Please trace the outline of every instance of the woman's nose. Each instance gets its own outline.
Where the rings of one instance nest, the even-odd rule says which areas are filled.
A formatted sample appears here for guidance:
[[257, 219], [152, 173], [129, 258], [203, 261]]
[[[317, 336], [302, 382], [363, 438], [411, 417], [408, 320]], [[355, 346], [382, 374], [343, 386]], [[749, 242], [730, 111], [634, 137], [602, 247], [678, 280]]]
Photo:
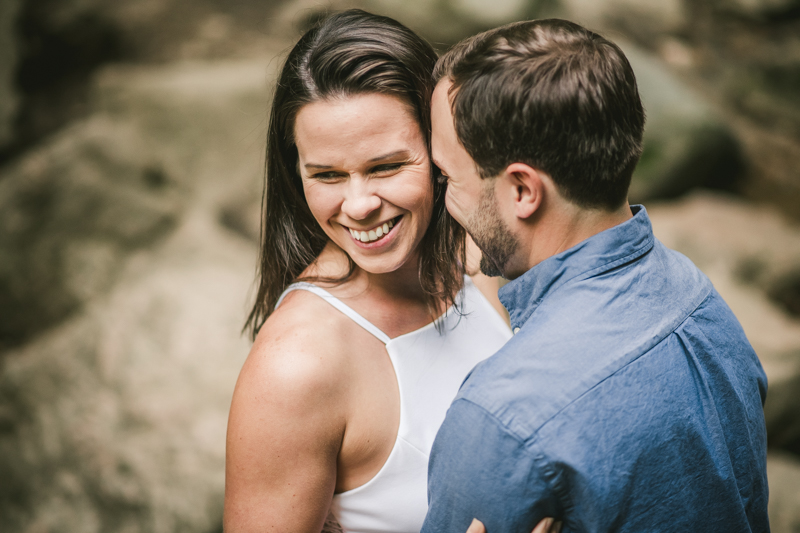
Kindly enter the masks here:
[[381, 206], [381, 198], [371, 190], [368, 183], [358, 182], [361, 180], [350, 180], [350, 184], [347, 191], [342, 207], [343, 213], [355, 220], [363, 220], [367, 218]]

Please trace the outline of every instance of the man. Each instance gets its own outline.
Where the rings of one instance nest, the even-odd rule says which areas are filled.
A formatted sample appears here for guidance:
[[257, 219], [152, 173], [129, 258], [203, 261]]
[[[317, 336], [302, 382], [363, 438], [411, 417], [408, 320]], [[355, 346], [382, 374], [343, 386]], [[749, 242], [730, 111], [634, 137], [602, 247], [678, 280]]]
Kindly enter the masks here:
[[459, 44], [439, 61], [432, 107], [434, 161], [448, 181], [447, 207], [484, 252], [482, 271], [512, 280], [499, 291], [516, 335], [495, 355], [477, 366], [462, 386], [435, 441], [429, 468], [429, 511], [422, 533], [463, 532], [475, 516], [493, 533], [526, 532], [545, 516], [563, 521], [563, 531], [711, 531], [720, 532], [767, 531], [766, 438], [762, 407], [766, 392], [766, 377], [737, 320], [707, 279], [689, 260], [655, 240], [645, 208], [626, 203], [631, 175], [641, 153], [644, 114], [631, 66], [616, 45], [573, 23], [556, 19], [510, 24]]

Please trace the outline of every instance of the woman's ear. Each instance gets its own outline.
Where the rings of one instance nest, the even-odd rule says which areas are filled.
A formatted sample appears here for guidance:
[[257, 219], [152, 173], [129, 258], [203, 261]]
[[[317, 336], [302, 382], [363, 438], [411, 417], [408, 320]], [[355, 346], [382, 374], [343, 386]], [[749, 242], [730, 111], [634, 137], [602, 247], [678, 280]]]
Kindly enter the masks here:
[[513, 203], [514, 214], [518, 219], [526, 220], [532, 216], [542, 205], [546, 186], [541, 171], [522, 163], [513, 163], [505, 169], [504, 178]]

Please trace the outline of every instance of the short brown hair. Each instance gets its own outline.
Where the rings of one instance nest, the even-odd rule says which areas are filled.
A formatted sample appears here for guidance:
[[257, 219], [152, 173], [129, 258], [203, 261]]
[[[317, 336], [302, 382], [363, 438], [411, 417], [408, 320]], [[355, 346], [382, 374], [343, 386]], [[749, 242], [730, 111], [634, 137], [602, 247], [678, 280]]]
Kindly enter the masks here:
[[434, 74], [435, 79], [449, 78], [453, 84], [450, 91], [455, 128], [459, 139], [475, 162], [482, 177], [496, 176], [512, 162], [522, 162], [547, 172], [567, 199], [585, 208], [618, 209], [626, 200], [632, 174], [641, 154], [645, 116], [632, 68], [619, 47], [601, 36], [574, 23], [559, 18], [514, 23], [491, 30], [462, 41], [439, 59]]

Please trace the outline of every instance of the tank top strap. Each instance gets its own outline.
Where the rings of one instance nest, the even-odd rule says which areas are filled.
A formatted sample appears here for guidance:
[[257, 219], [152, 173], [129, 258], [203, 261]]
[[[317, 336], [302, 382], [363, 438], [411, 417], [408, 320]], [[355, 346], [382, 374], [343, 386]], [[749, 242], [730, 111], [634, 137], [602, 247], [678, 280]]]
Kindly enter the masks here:
[[280, 296], [275, 306], [276, 310], [287, 294], [295, 290], [304, 290], [315, 294], [323, 299], [348, 317], [385, 344], [389, 343], [391, 339], [381, 330], [343, 302], [324, 289], [308, 282], [298, 282], [290, 285]]

